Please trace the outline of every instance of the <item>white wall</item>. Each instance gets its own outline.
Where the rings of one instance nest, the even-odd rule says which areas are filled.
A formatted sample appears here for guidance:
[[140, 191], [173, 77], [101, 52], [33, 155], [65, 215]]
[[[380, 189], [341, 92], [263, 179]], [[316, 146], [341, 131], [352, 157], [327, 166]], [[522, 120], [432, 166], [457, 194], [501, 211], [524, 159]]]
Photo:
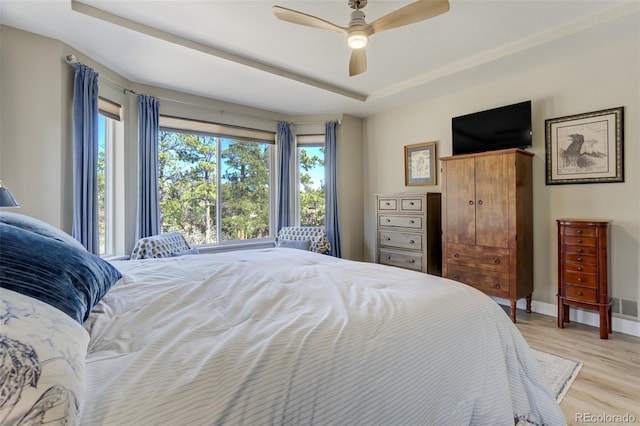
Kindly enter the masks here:
[[0, 64], [0, 178], [21, 204], [21, 212], [46, 221], [69, 232], [72, 224], [71, 194], [64, 188], [70, 184], [72, 155], [68, 141], [71, 137], [70, 101], [62, 94], [72, 90], [72, 79], [63, 60], [63, 44], [31, 34], [17, 31], [0, 25], [1, 53]]
[[[446, 95], [418, 102], [410, 106], [369, 117], [365, 121], [365, 259], [375, 259], [375, 212], [373, 200], [376, 193], [404, 191], [441, 191], [440, 179], [436, 187], [404, 187], [403, 145], [437, 140], [438, 156], [451, 155], [451, 117], [530, 99], [532, 103], [534, 170], [534, 300], [555, 304], [557, 289], [557, 232], [555, 219], [563, 217], [612, 219], [612, 279], [609, 292], [615, 297], [640, 301], [640, 190], [640, 177], [637, 166], [640, 162], [639, 131], [640, 101], [640, 26], [637, 13], [606, 24], [501, 60], [496, 63], [463, 72], [465, 78], [450, 77], [461, 81], [459, 89]], [[625, 135], [624, 157], [625, 169], [625, 183], [546, 186], [545, 181], [545, 119], [605, 109], [624, 105]], [[465, 86], [464, 81], [477, 82]]]

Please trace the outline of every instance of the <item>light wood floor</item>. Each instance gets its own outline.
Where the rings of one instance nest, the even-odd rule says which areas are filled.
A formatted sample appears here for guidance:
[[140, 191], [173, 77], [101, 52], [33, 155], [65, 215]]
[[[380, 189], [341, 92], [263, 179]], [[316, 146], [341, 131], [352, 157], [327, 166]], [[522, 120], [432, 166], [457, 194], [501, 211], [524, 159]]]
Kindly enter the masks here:
[[[581, 412], [597, 416], [622, 416], [627, 415], [635, 417], [635, 424], [640, 424], [640, 338], [615, 332], [609, 335], [609, 340], [600, 340], [598, 328], [572, 322], [563, 329], [557, 328], [557, 318], [534, 313], [528, 314], [523, 311], [518, 311], [516, 324], [530, 347], [567, 358], [583, 362], [584, 365], [560, 405], [569, 425], [583, 425], [588, 422], [579, 418]], [[596, 424], [614, 424], [611, 419]]]

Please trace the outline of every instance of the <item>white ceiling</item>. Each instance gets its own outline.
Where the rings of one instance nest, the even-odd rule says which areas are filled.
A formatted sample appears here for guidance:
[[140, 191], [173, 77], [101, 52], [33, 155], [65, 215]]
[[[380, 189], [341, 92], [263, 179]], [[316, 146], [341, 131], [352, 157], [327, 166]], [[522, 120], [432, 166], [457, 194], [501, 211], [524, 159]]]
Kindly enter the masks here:
[[[149, 1], [81, 0], [0, 0], [0, 23], [62, 41], [133, 82], [165, 88], [292, 115], [332, 113], [337, 112], [365, 116], [423, 98], [437, 95], [462, 83], [456, 76], [465, 74], [465, 81], [470, 82], [467, 71], [479, 67], [499, 67], [501, 58], [529, 50], [532, 55], [518, 62], [526, 67], [545, 44], [587, 29], [628, 13], [637, 7], [637, 0], [450, 0], [450, 11], [425, 21], [374, 35], [367, 46], [368, 71], [352, 78], [348, 76], [349, 49], [342, 34], [283, 22], [274, 17], [270, 8], [276, 4], [317, 16], [343, 26], [348, 24], [350, 11], [347, 0], [299, 1], [262, 0], [163, 0]], [[410, 3], [406, 1], [370, 0], [364, 10], [368, 22]]]

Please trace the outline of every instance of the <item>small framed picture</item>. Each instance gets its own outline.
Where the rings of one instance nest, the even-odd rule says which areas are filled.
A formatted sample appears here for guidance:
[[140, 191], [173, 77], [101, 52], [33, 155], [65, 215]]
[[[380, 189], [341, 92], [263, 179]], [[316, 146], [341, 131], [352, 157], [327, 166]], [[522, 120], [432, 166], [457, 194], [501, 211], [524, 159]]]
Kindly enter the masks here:
[[405, 168], [405, 186], [418, 186], [437, 185], [436, 152], [436, 142], [427, 142], [410, 145], [406, 145], [404, 150]]
[[623, 152], [623, 106], [599, 111], [545, 120], [546, 162], [546, 184], [570, 184], [624, 182], [623, 165], [624, 161]]

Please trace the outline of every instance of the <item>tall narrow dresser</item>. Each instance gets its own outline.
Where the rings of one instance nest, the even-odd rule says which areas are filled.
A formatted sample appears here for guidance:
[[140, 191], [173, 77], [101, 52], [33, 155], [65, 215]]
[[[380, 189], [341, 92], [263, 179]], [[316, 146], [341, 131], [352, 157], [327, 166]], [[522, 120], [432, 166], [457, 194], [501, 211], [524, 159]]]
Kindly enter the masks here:
[[600, 339], [607, 339], [611, 329], [611, 300], [608, 294], [609, 270], [609, 255], [608, 245], [611, 220], [569, 219], [557, 219], [558, 229], [558, 327], [563, 328], [565, 323], [569, 323], [569, 307], [573, 306], [599, 312], [600, 332]]

